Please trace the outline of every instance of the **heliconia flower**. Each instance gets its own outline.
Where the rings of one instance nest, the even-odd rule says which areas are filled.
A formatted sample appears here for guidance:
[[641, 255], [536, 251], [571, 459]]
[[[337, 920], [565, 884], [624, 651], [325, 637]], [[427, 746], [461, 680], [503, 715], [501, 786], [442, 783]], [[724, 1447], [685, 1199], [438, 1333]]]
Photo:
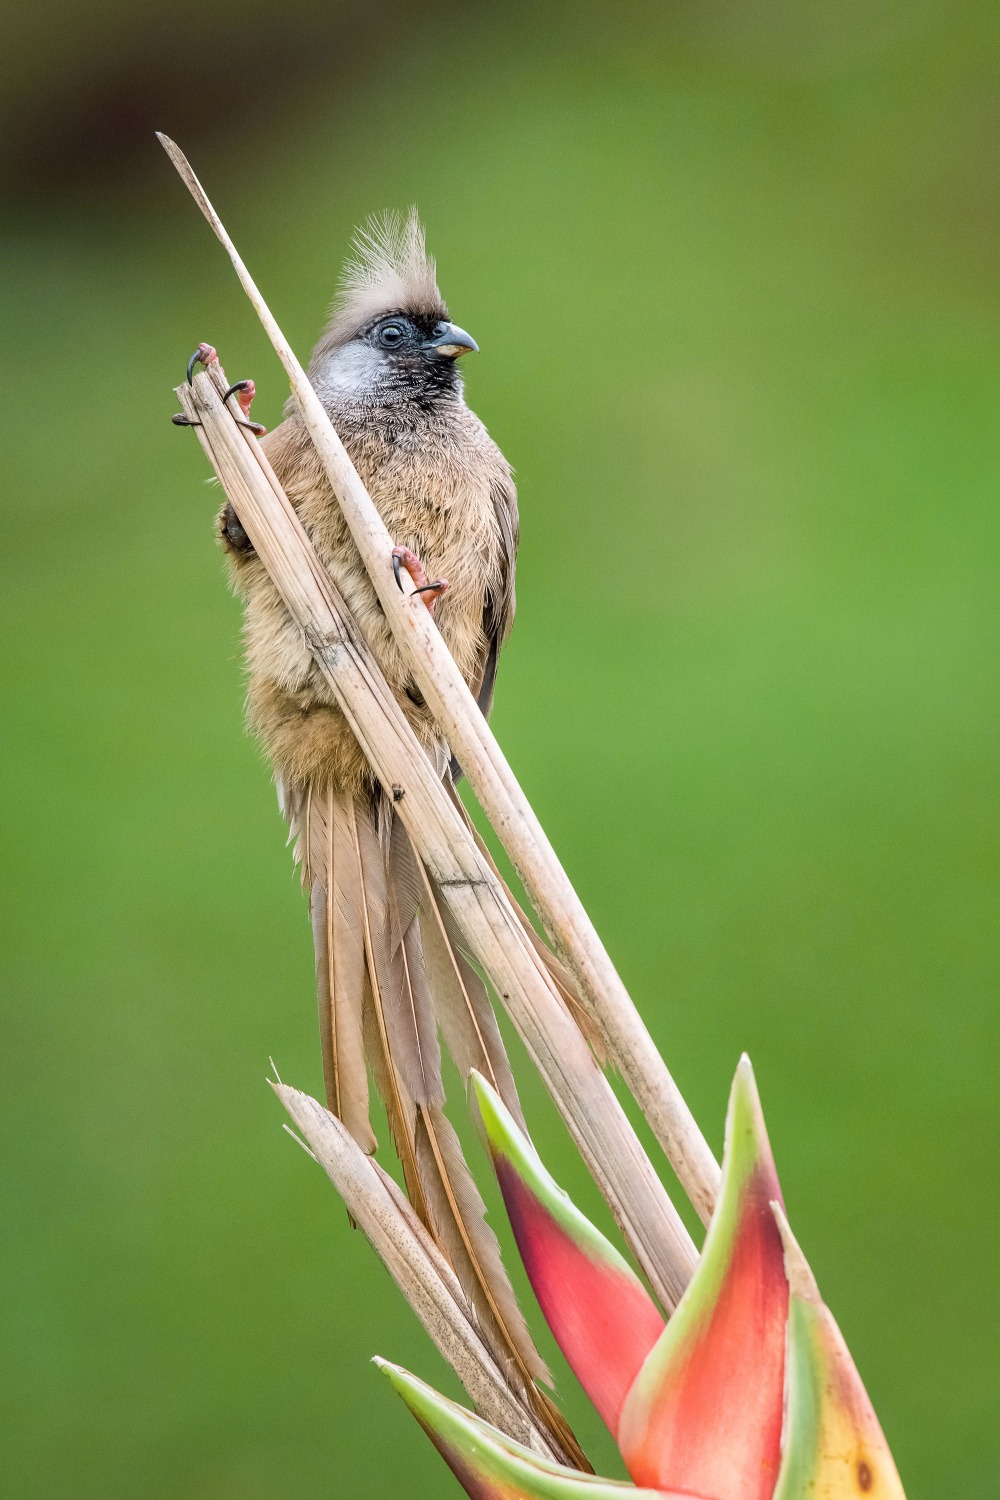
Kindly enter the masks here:
[[[444, 1397], [400, 1367], [381, 1360], [374, 1361], [392, 1383], [472, 1500], [663, 1500], [663, 1496], [621, 1482], [597, 1478], [541, 1458], [462, 1407]], [[667, 1498], [667, 1500], [700, 1500], [688, 1495]]]
[[618, 1445], [635, 1483], [663, 1491], [680, 1490], [723, 1500], [771, 1500], [779, 1469], [788, 1292], [781, 1239], [770, 1204], [782, 1200], [750, 1063], [745, 1054], [738, 1066], [730, 1097], [720, 1192], [698, 1265], [683, 1297], [625, 1399], [619, 1420]]
[[884, 1436], [846, 1346], [788, 1227], [752, 1071], [744, 1055], [731, 1088], [720, 1191], [699, 1264], [667, 1327], [635, 1273], [554, 1182], [492, 1088], [473, 1074], [490, 1148], [520, 1252], [539, 1302], [566, 1357], [614, 1434], [636, 1487], [601, 1478], [541, 1458], [396, 1366], [377, 1360], [473, 1500], [732, 1500], [906, 1500]]
[[546, 1321], [569, 1364], [612, 1434], [616, 1436], [622, 1403], [650, 1350], [663, 1332], [664, 1321], [640, 1279], [614, 1247], [578, 1209], [555, 1182], [493, 1088], [474, 1070], [472, 1077], [496, 1173], [519, 1252]]
[[779, 1205], [774, 1205], [775, 1216], [783, 1239], [790, 1296], [787, 1328], [787, 1355], [783, 1458], [772, 1500], [878, 1500], [905, 1500], [901, 1482], [874, 1410], [837, 1325], [820, 1297], [816, 1283]]

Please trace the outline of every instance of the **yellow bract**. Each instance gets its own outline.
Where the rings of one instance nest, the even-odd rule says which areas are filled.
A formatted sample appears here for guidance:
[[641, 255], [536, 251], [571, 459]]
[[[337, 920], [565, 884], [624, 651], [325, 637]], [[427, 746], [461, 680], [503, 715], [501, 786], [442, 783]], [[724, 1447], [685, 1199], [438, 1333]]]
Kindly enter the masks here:
[[782, 1234], [790, 1295], [787, 1331], [786, 1388], [782, 1462], [772, 1500], [905, 1500], [903, 1489], [882, 1430], [837, 1324], [821, 1299], [813, 1277], [778, 1205], [772, 1205]]

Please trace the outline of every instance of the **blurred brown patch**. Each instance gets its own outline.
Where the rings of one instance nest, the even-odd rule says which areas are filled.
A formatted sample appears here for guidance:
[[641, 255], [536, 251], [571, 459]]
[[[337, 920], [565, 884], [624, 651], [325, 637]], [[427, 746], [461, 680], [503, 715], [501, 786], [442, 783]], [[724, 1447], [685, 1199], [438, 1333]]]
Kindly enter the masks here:
[[71, 7], [60, 30], [41, 6], [37, 35], [23, 19], [22, 55], [28, 61], [20, 76], [9, 53], [0, 110], [0, 181], [8, 193], [47, 194], [130, 174], [149, 158], [154, 129], [176, 134], [193, 147], [218, 137], [243, 138], [251, 154], [256, 134], [267, 128], [267, 113], [302, 89], [368, 72], [386, 52], [402, 44], [413, 19], [425, 20], [443, 7], [414, 0], [384, 0], [376, 5], [347, 0], [321, 7], [302, 0], [277, 5], [268, 0], [213, 12], [180, 0], [165, 17], [162, 8], [143, 4], [118, 7], [110, 0], [91, 30], [84, 24], [75, 32]]

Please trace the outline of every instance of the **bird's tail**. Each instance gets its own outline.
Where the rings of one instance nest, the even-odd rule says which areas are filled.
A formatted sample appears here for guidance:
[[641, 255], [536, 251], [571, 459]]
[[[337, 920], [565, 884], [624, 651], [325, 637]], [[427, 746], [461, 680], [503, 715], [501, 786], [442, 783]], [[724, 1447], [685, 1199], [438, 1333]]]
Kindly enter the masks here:
[[378, 1144], [369, 1119], [369, 1070], [383, 1099], [411, 1204], [453, 1266], [488, 1346], [515, 1390], [523, 1391], [571, 1462], [583, 1457], [556, 1409], [535, 1382], [551, 1380], [524, 1321], [457, 1135], [445, 1114], [439, 1030], [463, 1079], [475, 1068], [491, 1081], [522, 1129], [524, 1122], [506, 1052], [485, 985], [463, 951], [460, 936], [434, 882], [417, 855], [392, 804], [379, 793], [355, 796], [326, 787], [284, 789], [281, 800], [309, 894], [315, 947], [320, 1028], [327, 1102], [365, 1151], [374, 1154]]

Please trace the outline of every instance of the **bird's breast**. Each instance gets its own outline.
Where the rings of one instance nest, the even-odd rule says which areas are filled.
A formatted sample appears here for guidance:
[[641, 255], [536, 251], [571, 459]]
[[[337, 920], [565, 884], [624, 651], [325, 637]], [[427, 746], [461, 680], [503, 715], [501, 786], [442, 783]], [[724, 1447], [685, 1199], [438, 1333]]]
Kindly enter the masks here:
[[[435, 619], [462, 673], [471, 681], [477, 673], [484, 648], [483, 613], [486, 595], [499, 574], [502, 543], [492, 501], [493, 466], [473, 446], [444, 441], [438, 433], [428, 433], [420, 445], [411, 436], [392, 442], [386, 434], [347, 430], [340, 432], [348, 452], [395, 544], [408, 547], [420, 558], [431, 580], [448, 579], [449, 589], [435, 606]], [[391, 685], [398, 690], [408, 678], [372, 586], [348, 532], [339, 506], [326, 485], [305, 497], [299, 511], [347, 603], [369, 641]]]

